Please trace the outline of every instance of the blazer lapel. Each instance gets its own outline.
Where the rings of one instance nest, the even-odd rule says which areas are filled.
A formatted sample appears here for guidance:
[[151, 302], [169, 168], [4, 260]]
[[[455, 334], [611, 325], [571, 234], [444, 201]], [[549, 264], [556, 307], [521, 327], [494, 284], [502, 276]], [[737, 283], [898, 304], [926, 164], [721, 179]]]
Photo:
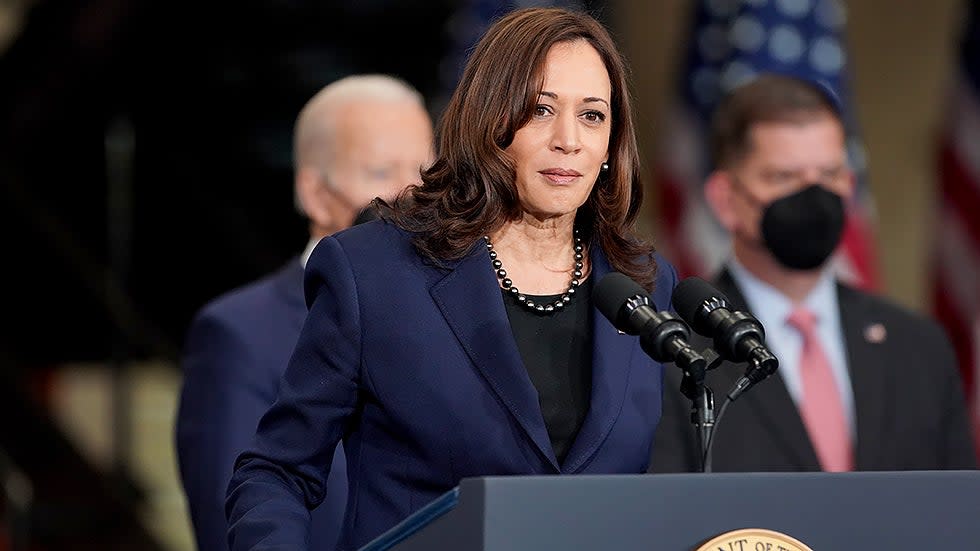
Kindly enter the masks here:
[[[593, 338], [592, 381], [590, 409], [564, 461], [563, 472], [577, 472], [583, 469], [610, 431], [621, 411], [635, 355], [639, 349], [639, 342], [636, 337], [620, 334], [614, 327], [598, 310], [593, 307], [592, 317]], [[592, 264], [592, 282], [595, 286], [611, 269], [605, 256], [598, 247], [593, 247], [590, 257]]]
[[856, 427], [855, 464], [858, 470], [873, 469], [878, 463], [880, 447], [887, 421], [887, 400], [892, 394], [890, 387], [894, 378], [889, 376], [879, 348], [886, 337], [883, 325], [871, 317], [862, 303], [860, 296], [848, 287], [838, 285], [838, 298], [842, 329], [844, 335], [848, 367], [853, 392]]
[[449, 273], [431, 288], [430, 293], [464, 350], [499, 399], [507, 408], [555, 472], [560, 470], [541, 412], [538, 395], [528, 375], [516, 344], [503, 302], [503, 297], [481, 239], [466, 257], [453, 267]]
[[[760, 422], [767, 426], [774, 439], [795, 462], [801, 468], [807, 470], [820, 470], [819, 463], [796, 405], [787, 391], [785, 382], [778, 371], [768, 379], [759, 384], [743, 396], [738, 402], [745, 402], [744, 407], [750, 407], [756, 410]], [[744, 311], [749, 311], [748, 306], [729, 271], [724, 270], [716, 280], [718, 287], [731, 301], [733, 308]], [[716, 398], [724, 397], [720, 393]], [[728, 389], [717, 389], [723, 391]]]

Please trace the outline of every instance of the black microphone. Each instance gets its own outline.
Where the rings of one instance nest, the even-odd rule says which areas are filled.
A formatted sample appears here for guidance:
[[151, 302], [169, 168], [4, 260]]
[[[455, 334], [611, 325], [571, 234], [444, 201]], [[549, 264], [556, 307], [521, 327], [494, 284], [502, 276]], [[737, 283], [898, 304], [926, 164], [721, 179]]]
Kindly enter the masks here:
[[658, 312], [655, 305], [650, 302], [646, 292], [641, 286], [624, 274], [612, 271], [601, 279], [594, 289], [592, 296], [593, 302], [602, 314], [619, 330], [631, 335], [639, 335], [641, 347], [650, 357], [660, 362], [674, 362], [699, 383], [703, 381], [706, 364], [706, 360], [687, 343], [691, 332], [684, 322], [669, 312]]
[[764, 344], [765, 336], [761, 323], [748, 313], [731, 310], [727, 297], [704, 280], [692, 277], [679, 282], [672, 295], [672, 302], [677, 312], [697, 333], [713, 339], [715, 351], [732, 362], [749, 362], [748, 367], [745, 374], [727, 396], [733, 401], [750, 388], [771, 375], [778, 367], [778, 360]]

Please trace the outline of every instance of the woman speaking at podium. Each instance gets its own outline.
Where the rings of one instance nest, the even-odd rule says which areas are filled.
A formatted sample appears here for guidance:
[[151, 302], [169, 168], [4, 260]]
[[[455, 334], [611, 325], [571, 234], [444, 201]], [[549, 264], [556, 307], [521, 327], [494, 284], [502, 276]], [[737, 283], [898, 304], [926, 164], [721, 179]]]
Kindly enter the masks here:
[[233, 549], [302, 549], [307, 544], [309, 513], [331, 489], [324, 486], [335, 445], [343, 439], [351, 485], [340, 547], [357, 549], [464, 479], [477, 476], [645, 472], [661, 405], [662, 366], [645, 356], [635, 338], [621, 334], [591, 306], [590, 289], [608, 271], [621, 271], [649, 289], [657, 305], [667, 306], [677, 275], [633, 230], [641, 199], [638, 156], [625, 65], [606, 29], [587, 15], [556, 9], [529, 9], [510, 13], [495, 23], [478, 43], [441, 121], [438, 160], [422, 174], [422, 183], [382, 209], [382, 218], [321, 240], [307, 264], [305, 286], [309, 313], [274, 404], [261, 420], [253, 447], [239, 457], [228, 491], [229, 540]]

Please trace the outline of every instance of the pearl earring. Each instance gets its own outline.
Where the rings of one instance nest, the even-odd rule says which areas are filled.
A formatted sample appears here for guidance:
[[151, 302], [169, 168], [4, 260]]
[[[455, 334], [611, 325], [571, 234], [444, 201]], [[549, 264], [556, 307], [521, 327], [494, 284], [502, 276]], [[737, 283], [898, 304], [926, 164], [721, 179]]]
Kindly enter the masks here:
[[601, 165], [600, 170], [603, 172], [607, 172], [609, 169], [609, 164], [605, 162], [604, 161]]

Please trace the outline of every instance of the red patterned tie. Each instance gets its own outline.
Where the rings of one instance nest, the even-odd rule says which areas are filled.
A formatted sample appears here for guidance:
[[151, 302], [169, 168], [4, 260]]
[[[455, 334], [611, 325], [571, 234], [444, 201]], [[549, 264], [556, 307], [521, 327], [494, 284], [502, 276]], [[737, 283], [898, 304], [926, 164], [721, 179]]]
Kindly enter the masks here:
[[817, 335], [815, 327], [816, 319], [815, 314], [804, 308], [798, 308], [787, 318], [787, 323], [800, 332], [803, 344], [800, 359], [800, 368], [803, 390], [803, 397], [800, 406], [801, 415], [823, 470], [829, 472], [853, 471], [853, 455], [850, 433], [844, 410], [842, 399], [834, 378], [829, 362]]

